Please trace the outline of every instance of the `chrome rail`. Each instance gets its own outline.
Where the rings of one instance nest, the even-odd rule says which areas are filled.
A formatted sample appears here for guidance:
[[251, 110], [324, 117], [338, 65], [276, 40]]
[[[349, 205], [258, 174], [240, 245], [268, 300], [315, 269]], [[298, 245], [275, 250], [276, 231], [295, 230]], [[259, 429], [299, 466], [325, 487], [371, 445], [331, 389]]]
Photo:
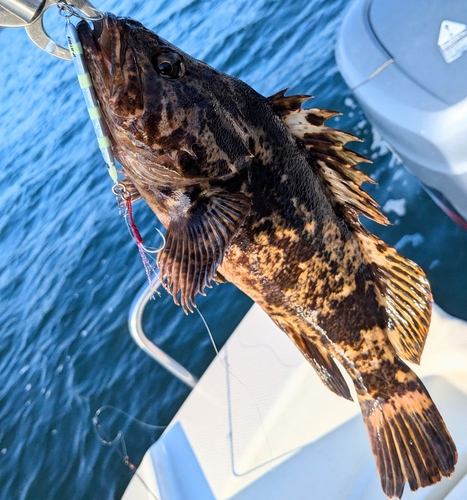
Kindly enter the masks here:
[[160, 281], [157, 281], [151, 290], [151, 285], [144, 285], [135, 297], [130, 308], [128, 320], [128, 326], [133, 339], [142, 350], [189, 387], [194, 388], [198, 381], [198, 379], [182, 366], [146, 337], [142, 325], [142, 319], [145, 308], [152, 295], [161, 285]]

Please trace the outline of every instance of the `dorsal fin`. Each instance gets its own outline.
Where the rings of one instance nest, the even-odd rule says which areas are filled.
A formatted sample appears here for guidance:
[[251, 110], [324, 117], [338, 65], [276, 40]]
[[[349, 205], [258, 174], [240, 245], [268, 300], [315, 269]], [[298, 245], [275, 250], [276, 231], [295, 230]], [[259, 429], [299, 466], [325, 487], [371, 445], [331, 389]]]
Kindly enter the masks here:
[[288, 89], [287, 89], [282, 90], [271, 96], [267, 99], [269, 103], [277, 114], [281, 116], [295, 110], [301, 109], [301, 105], [306, 101], [314, 96], [308, 95], [300, 95], [284, 96]]
[[432, 298], [429, 284], [424, 273], [416, 264], [400, 255], [392, 248], [367, 231], [359, 220], [359, 215], [363, 215], [381, 224], [389, 224], [388, 218], [379, 210], [379, 204], [367, 193], [361, 187], [364, 182], [374, 182], [370, 177], [354, 167], [359, 163], [370, 161], [345, 147], [348, 142], [360, 140], [350, 134], [323, 125], [327, 119], [340, 113], [314, 108], [302, 110], [301, 106], [309, 96], [285, 96], [286, 89], [273, 95], [267, 100], [298, 142], [306, 147], [311, 164], [331, 196], [333, 204], [339, 206], [356, 238], [368, 264], [372, 267], [378, 285], [379, 297], [389, 316], [388, 329], [388, 337], [399, 355], [404, 359], [419, 363], [428, 331], [431, 314], [431, 304]]
[[388, 326], [388, 337], [400, 357], [407, 360], [418, 364], [424, 347], [430, 324], [432, 304], [432, 297], [429, 283], [422, 269], [413, 262], [398, 253], [393, 247], [389, 246], [361, 226], [358, 236], [360, 246], [371, 262], [374, 274], [378, 278], [380, 301], [384, 304], [391, 320]]

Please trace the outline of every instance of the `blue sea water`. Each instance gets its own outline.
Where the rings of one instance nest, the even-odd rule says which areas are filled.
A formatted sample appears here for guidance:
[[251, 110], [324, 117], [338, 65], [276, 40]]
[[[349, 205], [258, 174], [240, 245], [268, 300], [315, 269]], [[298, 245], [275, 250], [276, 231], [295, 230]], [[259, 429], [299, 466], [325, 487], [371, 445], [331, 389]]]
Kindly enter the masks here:
[[[122, 441], [105, 448], [93, 430], [92, 417], [100, 407], [109, 406], [99, 417], [109, 440], [123, 429], [129, 460], [137, 465], [148, 446], [160, 435], [161, 430], [141, 423], [166, 426], [186, 396], [189, 390], [139, 350], [128, 335], [127, 316], [131, 301], [146, 279], [137, 249], [120, 217], [71, 63], [53, 58], [33, 46], [22, 29], [5, 29], [0, 32], [0, 492], [0, 500], [119, 499], [132, 474], [122, 461]], [[333, 51], [336, 35], [348, 2], [343, 0], [261, 0], [256, 2], [217, 0], [183, 0], [163, 2], [101, 0], [97, 8], [134, 17], [187, 52], [244, 80], [265, 96], [290, 86], [290, 92], [315, 94], [314, 105], [343, 112], [343, 116], [334, 120], [334, 126], [350, 131], [364, 140], [354, 148], [373, 159], [374, 163], [363, 167], [379, 184], [368, 188], [394, 224], [385, 228], [368, 224], [378, 235], [423, 266], [431, 282], [436, 301], [450, 313], [467, 319], [467, 234], [444, 215], [390, 153], [374, 133], [338, 72]], [[186, 316], [164, 295], [151, 303], [145, 318], [146, 331], [160, 346], [199, 377], [216, 354], [198, 316]], [[250, 301], [230, 284], [215, 287], [198, 303], [221, 346], [250, 305]], [[143, 204], [135, 205], [135, 219], [147, 241], [157, 246], [156, 218]], [[47, 16], [51, 31], [64, 44], [64, 22], [53, 11]]]

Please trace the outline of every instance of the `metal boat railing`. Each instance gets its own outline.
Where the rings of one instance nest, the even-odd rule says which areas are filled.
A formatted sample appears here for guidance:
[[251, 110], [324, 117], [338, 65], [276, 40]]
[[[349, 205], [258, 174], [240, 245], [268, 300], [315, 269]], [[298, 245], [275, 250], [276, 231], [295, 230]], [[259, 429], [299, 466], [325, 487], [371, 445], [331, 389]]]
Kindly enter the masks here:
[[187, 385], [192, 388], [197, 384], [198, 379], [181, 365], [146, 337], [142, 325], [143, 314], [146, 306], [151, 297], [157, 289], [162, 285], [159, 279], [152, 287], [149, 285], [144, 285], [135, 297], [130, 308], [128, 320], [128, 324], [131, 336], [138, 346], [151, 357], [176, 377]]

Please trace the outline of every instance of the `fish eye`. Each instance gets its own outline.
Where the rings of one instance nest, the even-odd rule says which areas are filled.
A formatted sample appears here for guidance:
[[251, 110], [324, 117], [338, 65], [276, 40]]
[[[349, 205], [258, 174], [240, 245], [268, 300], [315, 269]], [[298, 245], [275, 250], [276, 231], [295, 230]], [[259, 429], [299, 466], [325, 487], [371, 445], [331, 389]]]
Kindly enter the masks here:
[[184, 75], [185, 70], [183, 62], [181, 58], [178, 53], [172, 52], [162, 52], [154, 55], [151, 60], [153, 68], [159, 75], [163, 77], [173, 79], [177, 79]]

